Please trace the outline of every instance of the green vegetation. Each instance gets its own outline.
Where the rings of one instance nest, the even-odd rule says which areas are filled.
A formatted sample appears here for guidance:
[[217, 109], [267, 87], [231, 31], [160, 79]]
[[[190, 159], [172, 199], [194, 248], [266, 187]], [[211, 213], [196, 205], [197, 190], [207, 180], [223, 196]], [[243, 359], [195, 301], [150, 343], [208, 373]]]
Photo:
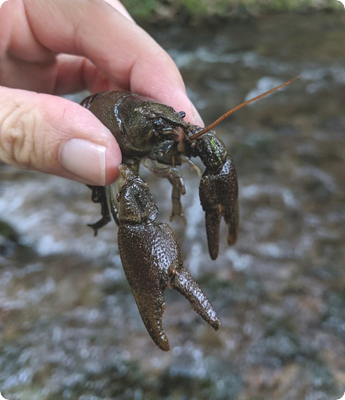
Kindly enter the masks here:
[[124, 4], [135, 18], [145, 20], [145, 19], [156, 20], [173, 20], [178, 17], [183, 17], [196, 20], [201, 20], [214, 17], [244, 17], [251, 14], [256, 16], [274, 12], [307, 12], [317, 10], [337, 10], [341, 11], [343, 7], [339, 1], [335, 0], [232, 0], [123, 0]]

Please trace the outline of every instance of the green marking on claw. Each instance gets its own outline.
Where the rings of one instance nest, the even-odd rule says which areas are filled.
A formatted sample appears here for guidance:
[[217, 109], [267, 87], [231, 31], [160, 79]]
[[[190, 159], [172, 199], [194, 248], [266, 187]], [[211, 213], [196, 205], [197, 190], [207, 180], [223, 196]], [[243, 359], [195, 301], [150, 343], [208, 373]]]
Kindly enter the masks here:
[[211, 146], [213, 151], [220, 163], [222, 163], [222, 155], [217, 144], [216, 140], [213, 138], [211, 138], [210, 141]]

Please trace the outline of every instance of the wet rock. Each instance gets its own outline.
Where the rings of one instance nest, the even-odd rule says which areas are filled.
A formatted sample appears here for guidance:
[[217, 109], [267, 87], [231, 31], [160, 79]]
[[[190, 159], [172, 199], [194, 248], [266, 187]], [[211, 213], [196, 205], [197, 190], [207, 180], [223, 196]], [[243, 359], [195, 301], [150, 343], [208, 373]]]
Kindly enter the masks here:
[[14, 254], [15, 249], [19, 243], [19, 236], [17, 232], [7, 223], [3, 221], [0, 220], [0, 257], [7, 257]]

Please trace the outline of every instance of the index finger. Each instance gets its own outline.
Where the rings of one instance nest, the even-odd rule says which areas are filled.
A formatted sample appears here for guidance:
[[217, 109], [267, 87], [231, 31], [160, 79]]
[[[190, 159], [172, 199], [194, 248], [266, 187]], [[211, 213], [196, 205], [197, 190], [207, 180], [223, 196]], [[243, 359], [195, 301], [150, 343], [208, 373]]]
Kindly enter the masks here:
[[58, 0], [23, 0], [26, 16], [34, 38], [45, 48], [56, 53], [65, 53], [85, 56], [109, 77], [116, 85], [154, 98], [166, 104], [170, 105], [178, 111], [182, 110], [186, 112], [188, 121], [201, 125], [196, 111], [186, 94], [184, 82], [175, 64], [168, 54], [142, 29], [125, 17], [103, 0]]

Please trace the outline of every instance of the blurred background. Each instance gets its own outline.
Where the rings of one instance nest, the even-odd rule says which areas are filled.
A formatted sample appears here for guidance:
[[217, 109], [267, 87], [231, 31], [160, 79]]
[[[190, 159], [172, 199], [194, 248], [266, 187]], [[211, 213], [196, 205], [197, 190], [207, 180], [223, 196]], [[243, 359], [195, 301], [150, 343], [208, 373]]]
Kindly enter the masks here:
[[[95, 239], [86, 224], [100, 219], [100, 207], [90, 201], [91, 192], [83, 185], [59, 178], [0, 165], [0, 392], [9, 400], [54, 400], [63, 399], [96, 400], [297, 400], [338, 400], [345, 391], [345, 184], [345, 11], [341, 2], [328, 0], [250, 0], [236, 1], [214, 0], [127, 0], [125, 4], [136, 19], [171, 55], [181, 70], [191, 97], [207, 124], [232, 107], [299, 74], [301, 78], [285, 89], [239, 111], [217, 127], [217, 131], [233, 156], [239, 176], [241, 221], [238, 244], [231, 248], [226, 247], [226, 231], [223, 225], [220, 257], [213, 263], [205, 252], [204, 217], [198, 199], [198, 177], [186, 167], [182, 168], [188, 192], [183, 199], [187, 227], [179, 220], [172, 223], [181, 243], [185, 264], [210, 298], [222, 321], [222, 328], [216, 333], [194, 313], [185, 298], [168, 290], [164, 326], [170, 340], [171, 352], [165, 353], [156, 348], [143, 326], [121, 266], [114, 223], [108, 224]], [[161, 210], [160, 221], [167, 221], [170, 214], [169, 183], [153, 177], [143, 169], [143, 176], [148, 182]], [[68, 97], [79, 102], [86, 93]]]

